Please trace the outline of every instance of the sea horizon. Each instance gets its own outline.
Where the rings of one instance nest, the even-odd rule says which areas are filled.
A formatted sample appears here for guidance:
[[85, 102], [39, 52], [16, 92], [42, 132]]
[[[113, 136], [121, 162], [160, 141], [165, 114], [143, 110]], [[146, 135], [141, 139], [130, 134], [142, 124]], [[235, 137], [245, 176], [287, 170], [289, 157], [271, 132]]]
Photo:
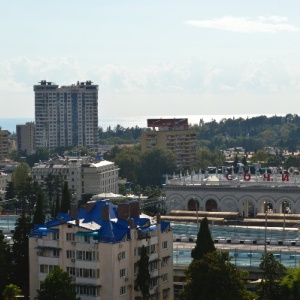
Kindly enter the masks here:
[[[147, 128], [147, 119], [156, 118], [167, 118], [171, 119], [176, 118], [187, 118], [190, 125], [199, 124], [201, 119], [205, 122], [209, 122], [213, 120], [219, 122], [223, 119], [235, 118], [241, 118], [245, 119], [260, 116], [265, 116], [269, 117], [274, 116], [284, 116], [287, 114], [234, 114], [232, 115], [181, 115], [163, 116], [159, 115], [153, 116], [145, 116], [117, 117], [107, 117], [99, 116], [98, 120], [98, 124], [105, 132], [109, 126], [112, 130], [118, 125], [119, 125], [125, 128], [137, 127], [142, 128]], [[0, 126], [3, 130], [7, 130], [12, 133], [16, 133], [16, 125], [24, 124], [27, 122], [33, 122], [35, 121], [34, 117], [27, 117], [25, 118], [0, 118]]]

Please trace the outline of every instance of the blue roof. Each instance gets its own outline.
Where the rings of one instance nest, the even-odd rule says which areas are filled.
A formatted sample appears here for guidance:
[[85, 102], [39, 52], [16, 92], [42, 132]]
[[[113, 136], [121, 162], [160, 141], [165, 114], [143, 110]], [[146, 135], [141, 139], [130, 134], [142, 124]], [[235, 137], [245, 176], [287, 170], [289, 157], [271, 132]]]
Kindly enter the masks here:
[[[78, 231], [75, 235], [91, 236], [95, 239], [97, 239], [101, 242], [114, 243], [120, 242], [123, 238], [130, 239], [130, 225], [129, 221], [118, 218], [117, 206], [112, 204], [107, 200], [100, 201], [96, 201], [92, 208], [87, 213], [85, 209], [78, 210], [77, 218], [83, 220], [82, 223], [87, 223], [92, 222], [96, 223], [101, 227], [97, 230], [92, 230], [88, 232], [84, 231]], [[52, 227], [61, 225], [73, 220], [70, 214], [63, 213], [59, 213], [56, 219], [46, 222], [44, 225], [36, 224], [33, 231], [29, 236], [43, 236], [50, 232], [56, 232], [57, 230], [50, 227]], [[146, 217], [142, 218], [137, 217], [133, 218], [134, 226], [142, 232], [148, 232], [156, 229], [158, 225], [150, 225], [150, 219]], [[109, 220], [103, 220], [102, 215], [102, 210], [103, 206], [108, 206], [109, 216]], [[161, 232], [165, 231], [171, 223], [162, 220], [161, 225]]]

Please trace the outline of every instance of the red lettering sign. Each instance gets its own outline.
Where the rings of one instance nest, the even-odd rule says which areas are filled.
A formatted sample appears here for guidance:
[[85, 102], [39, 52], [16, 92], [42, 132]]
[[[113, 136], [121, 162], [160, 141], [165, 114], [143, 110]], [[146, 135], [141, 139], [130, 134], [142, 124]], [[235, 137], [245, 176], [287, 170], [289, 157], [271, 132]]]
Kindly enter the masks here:
[[226, 176], [227, 181], [228, 180], [232, 180], [231, 174], [227, 173]]
[[282, 174], [282, 181], [289, 181], [289, 174]]
[[245, 173], [247, 174], [244, 174], [244, 180], [246, 181], [250, 181], [251, 179], [251, 175], [249, 173]]

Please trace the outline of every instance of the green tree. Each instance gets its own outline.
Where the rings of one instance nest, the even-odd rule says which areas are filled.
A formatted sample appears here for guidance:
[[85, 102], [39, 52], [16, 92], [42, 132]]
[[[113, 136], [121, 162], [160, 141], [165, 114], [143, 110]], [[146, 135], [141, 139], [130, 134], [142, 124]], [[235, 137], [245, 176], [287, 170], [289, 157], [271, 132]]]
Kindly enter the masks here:
[[222, 151], [212, 151], [205, 147], [204, 148], [200, 148], [197, 152], [197, 167], [203, 169], [205, 169], [210, 166], [213, 166], [217, 167], [223, 165], [225, 160], [225, 156], [220, 152]]
[[18, 192], [22, 191], [26, 187], [28, 180], [28, 179], [30, 176], [30, 168], [28, 164], [23, 162], [21, 163], [20, 163], [12, 174], [12, 180], [15, 188]]
[[32, 229], [32, 225], [30, 216], [26, 215], [24, 209], [22, 214], [16, 222], [15, 229], [13, 236], [12, 257], [13, 257], [12, 261], [13, 261], [12, 267], [13, 275], [13, 283], [17, 284], [22, 290], [25, 296], [28, 296], [29, 292], [29, 254], [28, 245], [29, 247], [28, 239], [28, 235]]
[[196, 244], [195, 248], [191, 250], [191, 255], [194, 260], [202, 259], [205, 254], [212, 252], [216, 250], [209, 228], [208, 223], [208, 218], [204, 217], [201, 222], [197, 237]]
[[44, 281], [41, 282], [40, 287], [37, 291], [37, 295], [36, 299], [41, 300], [62, 300], [60, 299], [69, 300], [77, 300], [75, 286], [72, 282], [72, 278], [58, 266], [55, 266], [52, 272], [46, 277]]
[[287, 270], [287, 273], [283, 279], [280, 285], [281, 295], [284, 296], [284, 299], [289, 300], [296, 300], [300, 299], [300, 268], [291, 268]]
[[14, 300], [16, 296], [21, 295], [22, 290], [16, 285], [12, 284], [10, 284], [6, 286], [3, 293], [4, 299], [5, 300]]
[[145, 246], [143, 245], [141, 249], [141, 252], [140, 259], [137, 263], [138, 267], [138, 272], [136, 280], [136, 285], [137, 289], [141, 291], [144, 300], [145, 299], [146, 299], [149, 294], [150, 280], [149, 265], [149, 257], [147, 254], [147, 250]]
[[281, 300], [280, 291], [280, 284], [282, 280], [286, 273], [286, 269], [284, 265], [283, 265], [278, 261], [276, 259], [272, 253], [265, 253], [262, 257], [261, 262], [259, 267], [263, 272], [262, 280], [259, 286], [258, 292], [259, 300]]
[[148, 185], [153, 186], [162, 186], [162, 176], [166, 174], [171, 174], [175, 171], [176, 167], [176, 159], [175, 155], [171, 152], [163, 149], [157, 148], [153, 148], [143, 153], [141, 159], [141, 163], [138, 172], [139, 184], [144, 187]]
[[0, 295], [2, 295], [5, 287], [9, 282], [10, 278], [10, 269], [11, 271], [10, 265], [11, 257], [10, 252], [10, 248], [9, 244], [5, 241], [3, 233], [0, 232], [0, 268], [1, 272], [0, 281]]
[[13, 181], [9, 181], [6, 186], [5, 193], [5, 199], [7, 200], [15, 198], [16, 194], [15, 195], [15, 190]]
[[268, 159], [269, 155], [266, 151], [262, 150], [258, 150], [257, 152], [252, 155], [250, 159], [252, 163], [261, 162], [266, 162]]
[[71, 193], [68, 187], [68, 182], [64, 182], [64, 184], [62, 194], [61, 206], [60, 209], [62, 213], [68, 213], [69, 209], [70, 211], [71, 199]]
[[40, 190], [38, 194], [38, 196], [35, 208], [33, 219], [33, 224], [44, 224], [45, 220], [45, 215], [43, 209], [44, 199], [44, 195], [43, 191]]
[[184, 300], [230, 300], [248, 300], [253, 299], [253, 295], [247, 291], [244, 282], [246, 274], [245, 272], [239, 270], [235, 265], [230, 262], [230, 257], [228, 252], [218, 251], [214, 251], [204, 255], [202, 259], [193, 260], [186, 272], [186, 282], [182, 291], [181, 292], [181, 299]]

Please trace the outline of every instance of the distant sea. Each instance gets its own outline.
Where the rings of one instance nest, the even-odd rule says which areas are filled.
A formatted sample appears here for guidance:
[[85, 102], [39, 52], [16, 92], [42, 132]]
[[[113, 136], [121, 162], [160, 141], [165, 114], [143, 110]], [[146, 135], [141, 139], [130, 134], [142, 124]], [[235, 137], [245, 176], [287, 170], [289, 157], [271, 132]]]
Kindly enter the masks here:
[[[209, 122], [214, 119], [218, 122], [223, 119], [235, 118], [252, 118], [252, 117], [264, 115], [268, 117], [274, 116], [276, 114], [243, 114], [239, 115], [189, 115], [155, 116], [143, 116], [121, 117], [105, 117], [99, 116], [99, 127], [102, 127], [105, 132], [109, 126], [113, 129], [118, 125], [119, 125], [125, 128], [129, 128], [137, 126], [141, 128], [147, 128], [147, 119], [154, 118], [188, 118], [188, 122], [193, 125], [197, 123], [197, 126], [202, 118], [205, 122]], [[34, 117], [30, 118], [0, 118], [0, 126], [3, 130], [7, 130], [11, 132], [11, 133], [16, 132], [16, 125], [23, 124], [34, 121]]]

